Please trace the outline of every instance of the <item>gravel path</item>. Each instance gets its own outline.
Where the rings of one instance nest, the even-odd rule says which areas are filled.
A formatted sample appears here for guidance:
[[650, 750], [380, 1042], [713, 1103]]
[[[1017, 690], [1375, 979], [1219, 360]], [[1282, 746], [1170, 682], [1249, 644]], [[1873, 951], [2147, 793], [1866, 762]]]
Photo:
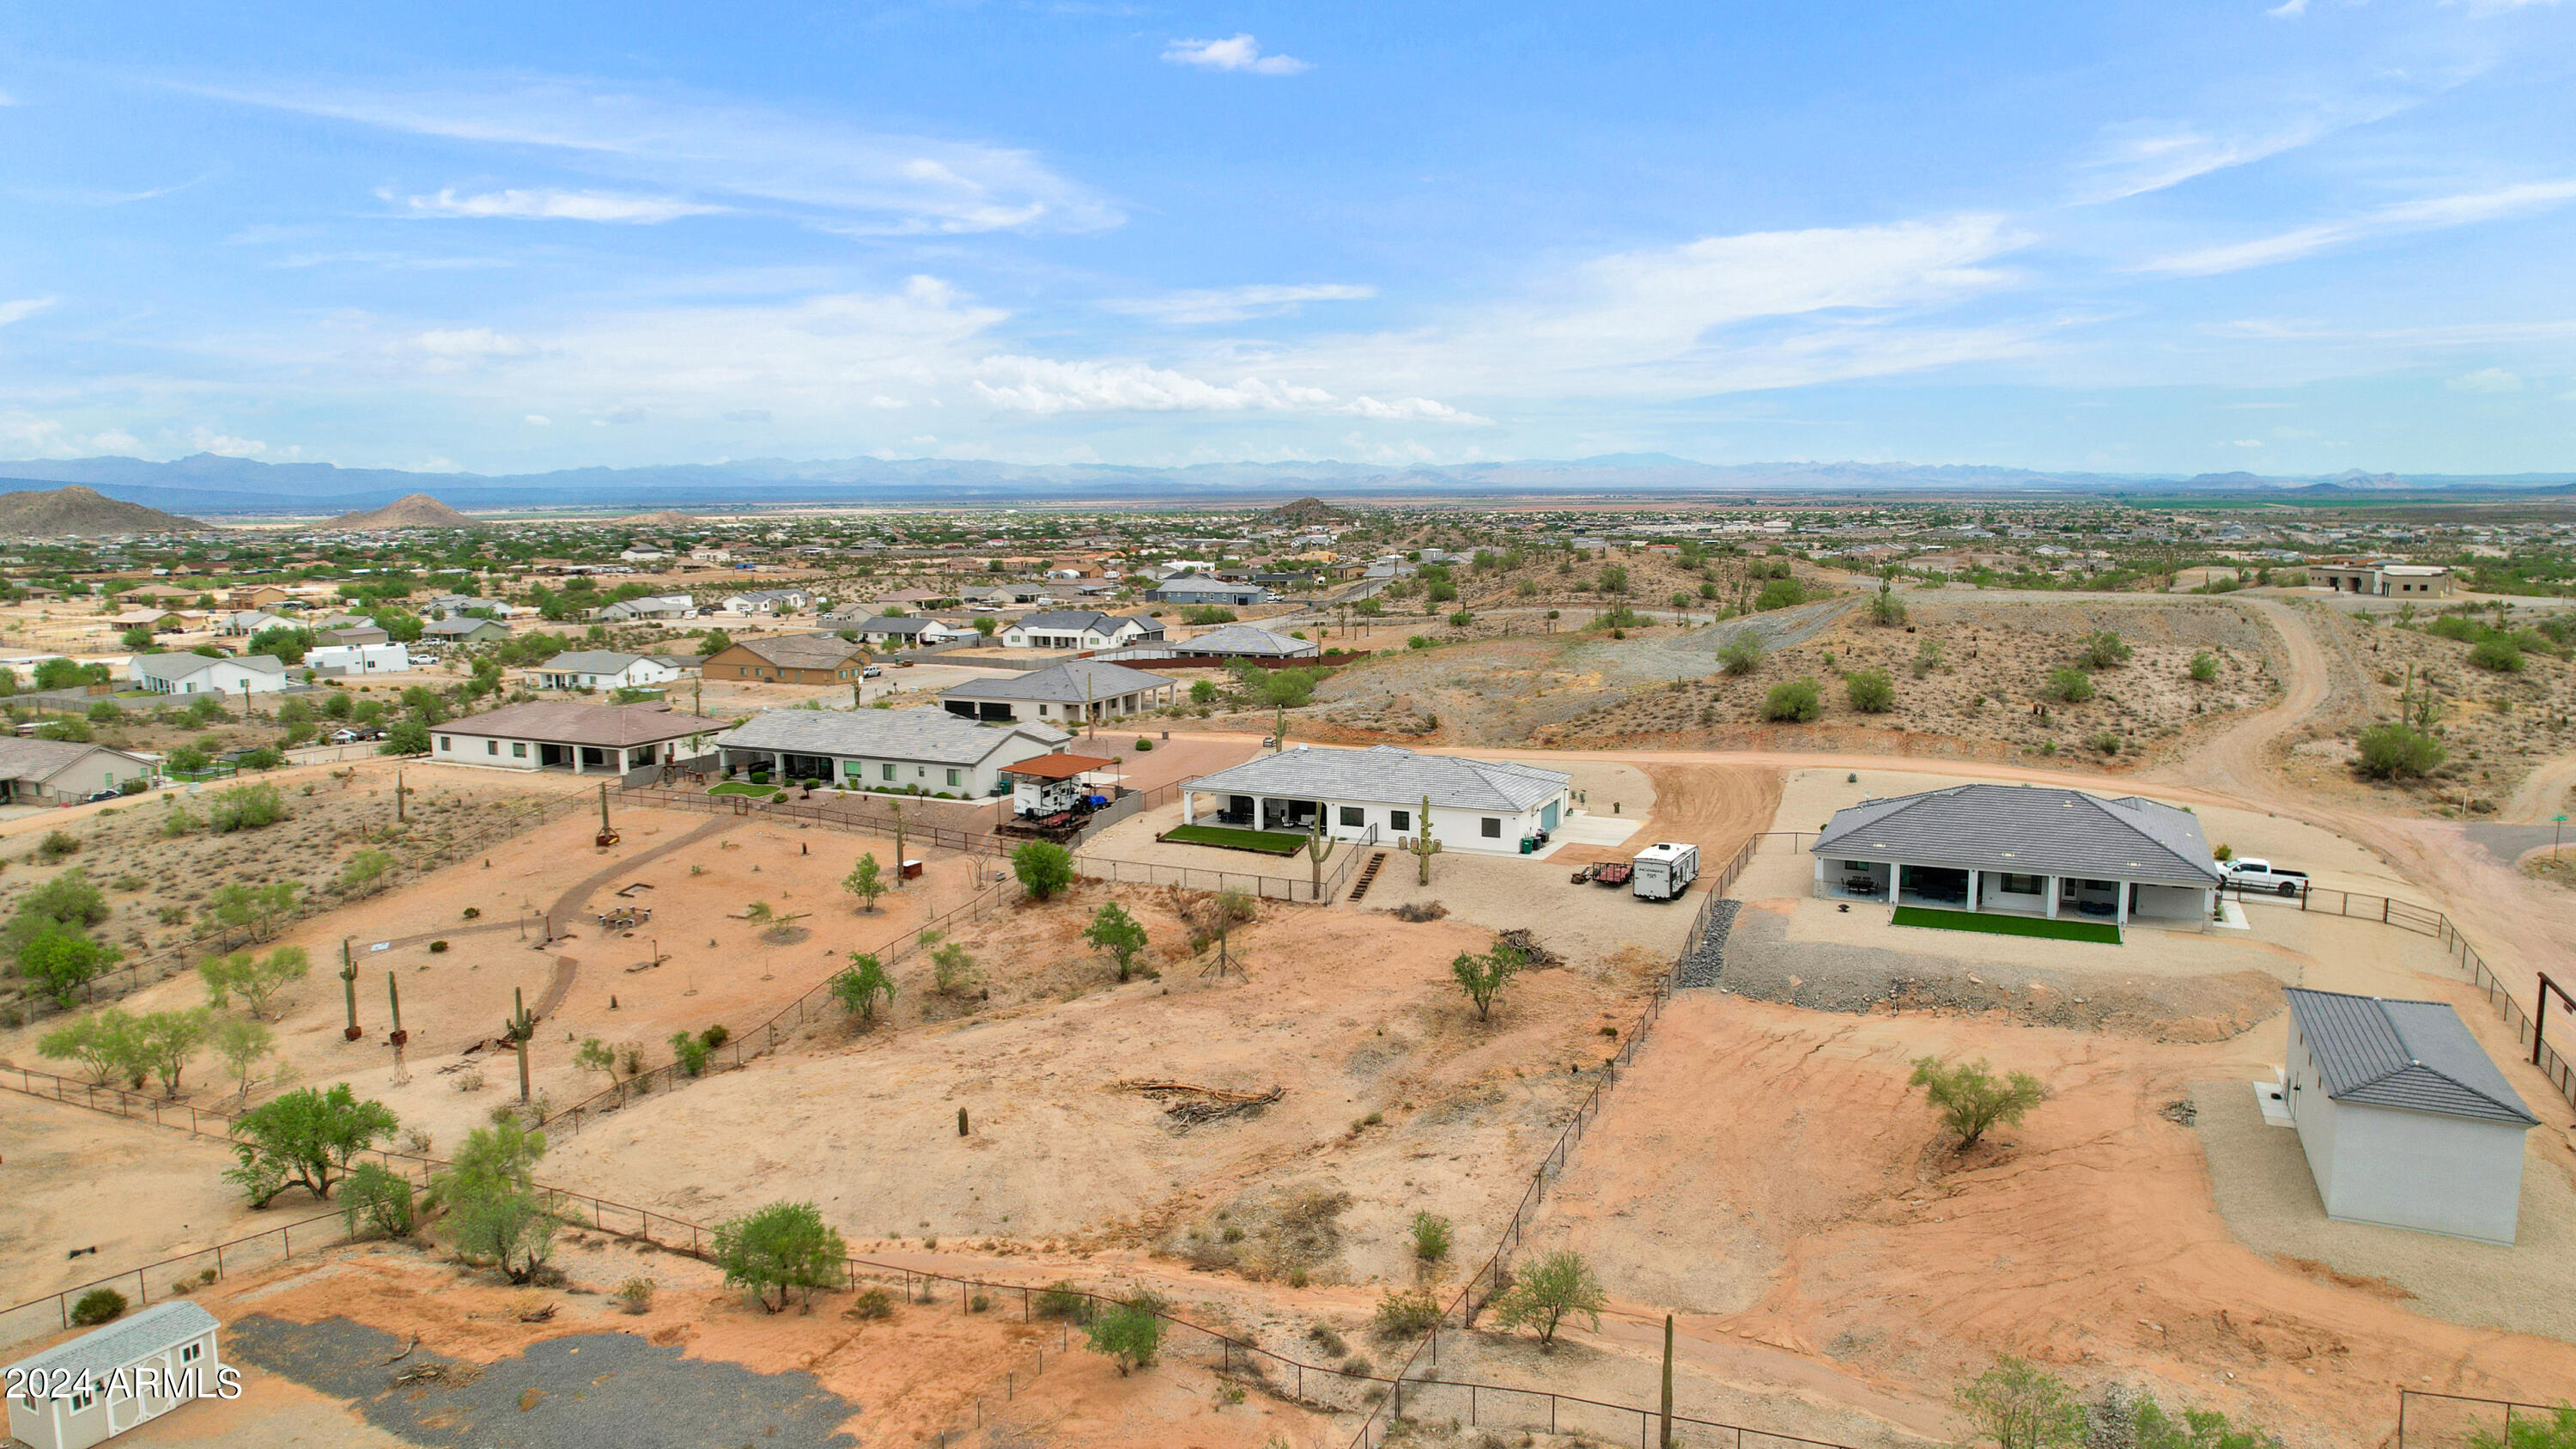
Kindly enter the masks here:
[[1717, 985], [1723, 963], [1723, 953], [1741, 902], [1729, 898], [1716, 901], [1709, 908], [1708, 926], [1697, 948], [1678, 964], [1675, 985], [1681, 988], [1705, 988]]
[[477, 1449], [681, 1449], [764, 1443], [832, 1448], [861, 1442], [838, 1429], [860, 1407], [823, 1390], [809, 1373], [759, 1374], [729, 1363], [689, 1358], [682, 1347], [655, 1347], [635, 1333], [596, 1333], [547, 1339], [485, 1368], [463, 1385], [395, 1384], [395, 1375], [421, 1366], [459, 1363], [422, 1350], [388, 1367], [405, 1343], [393, 1335], [339, 1317], [306, 1326], [254, 1314], [236, 1321], [227, 1333], [226, 1354], [329, 1396], [350, 1400], [372, 1425], [418, 1444]]

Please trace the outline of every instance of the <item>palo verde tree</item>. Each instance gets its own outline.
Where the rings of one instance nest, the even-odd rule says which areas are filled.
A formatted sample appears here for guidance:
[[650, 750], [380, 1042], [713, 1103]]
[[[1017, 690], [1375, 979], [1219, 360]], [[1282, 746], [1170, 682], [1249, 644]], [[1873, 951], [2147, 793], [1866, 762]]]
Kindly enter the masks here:
[[720, 1225], [713, 1241], [713, 1259], [724, 1270], [726, 1285], [743, 1287], [764, 1310], [773, 1313], [786, 1307], [788, 1289], [800, 1290], [808, 1301], [813, 1290], [838, 1281], [847, 1249], [840, 1234], [823, 1222], [814, 1204], [780, 1202]]
[[1117, 966], [1119, 981], [1124, 982], [1130, 979], [1135, 959], [1149, 944], [1147, 930], [1115, 901], [1102, 904], [1084, 933], [1084, 940], [1111, 955]]
[[1508, 942], [1498, 941], [1491, 950], [1483, 954], [1461, 953], [1452, 960], [1453, 976], [1476, 1007], [1480, 1022], [1489, 1019], [1491, 1006], [1509, 981], [1526, 966], [1526, 953]]
[[1065, 847], [1050, 842], [1032, 840], [1014, 848], [1011, 857], [1014, 873], [1033, 900], [1044, 901], [1065, 890], [1075, 877], [1073, 856]]
[[246, 950], [206, 959], [198, 965], [199, 975], [208, 993], [210, 1007], [225, 1009], [234, 995], [242, 998], [252, 1020], [264, 1016], [270, 999], [288, 983], [303, 979], [310, 971], [309, 957], [302, 947], [281, 946], [264, 957]]
[[896, 993], [896, 985], [877, 955], [852, 950], [849, 954], [850, 966], [832, 978], [830, 985], [833, 996], [853, 1015], [864, 1021], [872, 1021], [877, 1010]]
[[2016, 1124], [2048, 1095], [2046, 1086], [2031, 1073], [2016, 1071], [1999, 1080], [1984, 1059], [1952, 1065], [1932, 1055], [1915, 1059], [1910, 1084], [1924, 1088], [1931, 1104], [1941, 1113], [1944, 1124], [1957, 1136], [1959, 1151], [1971, 1150], [1988, 1130], [1997, 1123]]
[[1519, 1268], [1511, 1285], [1492, 1301], [1498, 1326], [1508, 1329], [1526, 1326], [1536, 1330], [1542, 1347], [1552, 1347], [1553, 1336], [1566, 1317], [1584, 1315], [1597, 1332], [1600, 1310], [1606, 1303], [1606, 1293], [1586, 1261], [1572, 1250], [1559, 1250]]
[[889, 888], [883, 877], [882, 869], [872, 853], [864, 853], [841, 883], [843, 890], [859, 898], [862, 912], [875, 912], [877, 901]]
[[1149, 1294], [1140, 1293], [1095, 1315], [1085, 1326], [1088, 1347], [1112, 1359], [1122, 1378], [1137, 1368], [1152, 1367], [1157, 1357], [1164, 1324], [1159, 1314], [1160, 1302]]
[[1954, 1396], [1955, 1410], [1973, 1427], [1972, 1443], [1994, 1445], [1996, 1449], [2077, 1449], [2086, 1442], [2087, 1416], [2071, 1388], [2062, 1380], [2012, 1356], [2001, 1356], [1979, 1377], [1959, 1387]]
[[238, 1118], [232, 1127], [238, 1164], [224, 1175], [245, 1189], [253, 1208], [263, 1208], [289, 1184], [302, 1186], [319, 1199], [328, 1199], [332, 1183], [345, 1174], [350, 1160], [393, 1134], [399, 1125], [394, 1113], [379, 1102], [357, 1100], [347, 1082], [324, 1089], [308, 1088], [283, 1094]]

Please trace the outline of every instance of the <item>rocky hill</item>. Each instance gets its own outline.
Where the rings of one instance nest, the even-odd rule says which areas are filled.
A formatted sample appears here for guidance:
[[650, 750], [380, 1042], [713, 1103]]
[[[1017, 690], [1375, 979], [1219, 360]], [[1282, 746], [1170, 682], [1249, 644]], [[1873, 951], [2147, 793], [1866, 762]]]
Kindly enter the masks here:
[[[41, 538], [214, 531], [209, 524], [187, 517], [107, 497], [90, 488], [76, 484], [52, 489], [29, 488], [0, 494], [0, 535]], [[24, 484], [25, 480], [0, 480], [0, 487]]]
[[412, 493], [378, 509], [344, 514], [330, 521], [327, 526], [336, 529], [363, 530], [413, 528], [470, 528], [478, 526], [474, 519], [426, 493]]
[[1269, 511], [1263, 517], [1268, 520], [1295, 526], [1329, 526], [1352, 522], [1353, 515], [1309, 495]]

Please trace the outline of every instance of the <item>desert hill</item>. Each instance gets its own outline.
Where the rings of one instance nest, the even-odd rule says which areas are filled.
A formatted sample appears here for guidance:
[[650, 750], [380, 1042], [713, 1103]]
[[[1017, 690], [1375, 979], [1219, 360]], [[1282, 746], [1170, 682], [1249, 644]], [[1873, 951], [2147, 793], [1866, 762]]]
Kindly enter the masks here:
[[1264, 517], [1269, 520], [1292, 525], [1317, 526], [1340, 524], [1352, 521], [1354, 515], [1310, 496], [1292, 501], [1268, 512]]
[[0, 535], [36, 537], [95, 536], [212, 531], [212, 526], [191, 518], [107, 497], [87, 487], [76, 484], [53, 489], [33, 489], [0, 494]]
[[376, 510], [348, 513], [331, 520], [327, 526], [336, 529], [469, 528], [478, 526], [473, 519], [426, 493], [412, 493]]

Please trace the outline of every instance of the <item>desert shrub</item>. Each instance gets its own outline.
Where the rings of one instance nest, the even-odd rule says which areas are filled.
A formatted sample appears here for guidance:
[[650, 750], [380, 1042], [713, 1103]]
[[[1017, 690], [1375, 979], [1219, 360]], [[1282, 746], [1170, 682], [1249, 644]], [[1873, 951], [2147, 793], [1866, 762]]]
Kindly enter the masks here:
[[2049, 1094], [2043, 1082], [2027, 1072], [2016, 1071], [2001, 1080], [1995, 1077], [1984, 1059], [1952, 1065], [1930, 1055], [1914, 1060], [1910, 1085], [1923, 1087], [1931, 1104], [1940, 1111], [1944, 1124], [1957, 1136], [1960, 1150], [1973, 1148], [1985, 1132], [1998, 1123], [2016, 1124]]
[[621, 1310], [631, 1315], [640, 1315], [649, 1311], [657, 1285], [651, 1278], [640, 1276], [623, 1281], [615, 1292]]
[[1148, 946], [1147, 930], [1116, 902], [1102, 904], [1083, 934], [1084, 941], [1112, 955], [1117, 965], [1118, 979], [1122, 982], [1130, 979], [1135, 958]]
[[383, 1166], [367, 1162], [354, 1168], [342, 1188], [342, 1215], [352, 1237], [397, 1238], [408, 1236], [417, 1226], [417, 1212], [412, 1183]]
[[1061, 1319], [1079, 1325], [1089, 1322], [1097, 1308], [1096, 1302], [1068, 1281], [1061, 1280], [1037, 1292], [1033, 1311], [1041, 1318]]
[[430, 953], [435, 954], [445, 953], [449, 948], [449, 942], [443, 939], [435, 939], [428, 943], [428, 949]]
[[670, 1040], [676, 1063], [684, 1075], [694, 1078], [703, 1074], [710, 1062], [712, 1050], [696, 1036], [685, 1031], [674, 1034]]
[[2015, 1357], [2001, 1356], [1988, 1371], [1956, 1390], [1953, 1401], [1958, 1414], [1973, 1426], [1973, 1443], [1993, 1442], [1997, 1449], [2077, 1449], [2086, 1443], [2087, 1417], [2071, 1389], [2061, 1380]]
[[238, 786], [216, 793], [209, 802], [207, 820], [209, 827], [219, 834], [266, 827], [284, 819], [287, 813], [280, 792], [271, 785]]
[[1122, 1378], [1135, 1369], [1153, 1366], [1164, 1327], [1154, 1301], [1140, 1294], [1097, 1315], [1086, 1326], [1087, 1343], [1093, 1351], [1111, 1357]]
[[2116, 632], [2105, 630], [2088, 636], [2080, 647], [2079, 660], [2087, 667], [2097, 669], [2118, 667], [2132, 657], [2133, 650]]
[[1409, 1291], [1389, 1291], [1383, 1295], [1371, 1319], [1371, 1330], [1382, 1338], [1390, 1339], [1417, 1336], [1428, 1332], [1443, 1319], [1443, 1309], [1429, 1289]]
[[1745, 675], [1757, 670], [1765, 655], [1765, 648], [1759, 636], [1750, 628], [1740, 630], [1719, 649], [1717, 657], [1724, 672], [1731, 675]]
[[1033, 899], [1044, 901], [1065, 889], [1075, 876], [1072, 854], [1065, 847], [1046, 841], [1028, 841], [1015, 848], [1011, 856], [1014, 873]]
[[1329, 1325], [1317, 1324], [1309, 1329], [1307, 1337], [1329, 1356], [1340, 1357], [1348, 1354], [1348, 1343]]
[[2379, 779], [2400, 779], [2420, 777], [2439, 767], [2447, 757], [2447, 749], [2432, 736], [2403, 724], [2383, 723], [2363, 730], [2357, 741], [2357, 768], [2367, 777]]
[[78, 838], [62, 830], [54, 830], [47, 833], [38, 844], [36, 851], [39, 863], [52, 864], [79, 851], [82, 843]]
[[1452, 1225], [1447, 1218], [1427, 1212], [1417, 1212], [1409, 1227], [1416, 1259], [1424, 1263], [1437, 1263], [1446, 1259], [1451, 1249]]
[[111, 1322], [123, 1315], [128, 1306], [128, 1300], [120, 1293], [110, 1288], [98, 1288], [83, 1294], [76, 1302], [71, 1311], [71, 1321], [74, 1326], [94, 1326]]
[[1498, 941], [1490, 951], [1482, 954], [1460, 953], [1452, 960], [1453, 977], [1477, 1009], [1479, 1021], [1489, 1020], [1491, 1006], [1504, 988], [1526, 965], [1526, 954], [1508, 942]]
[[848, 1317], [864, 1320], [887, 1320], [895, 1316], [892, 1297], [883, 1288], [870, 1288], [858, 1292], [845, 1312]]
[[2094, 697], [2094, 687], [2089, 677], [2080, 668], [2062, 667], [2052, 671], [2046, 691], [2052, 697], [2066, 703], [2081, 703]]
[[2470, 663], [2495, 673], [2519, 673], [2525, 668], [2525, 659], [2521, 650], [2510, 638], [2490, 637], [2474, 645], [2469, 654]]
[[[2468, 1449], [2576, 1449], [2576, 1407], [2562, 1401], [2547, 1420], [2517, 1418], [2502, 1435], [2491, 1428], [2481, 1428], [2473, 1434]], [[2142, 1449], [2149, 1449], [2142, 1437]], [[2152, 1449], [2166, 1449], [2162, 1444]]]
[[897, 986], [876, 955], [854, 951], [848, 954], [852, 965], [832, 978], [830, 985], [834, 997], [853, 1015], [863, 1020], [873, 1020], [877, 1009], [894, 995]]
[[1894, 706], [1895, 692], [1892, 679], [1886, 671], [1872, 668], [1853, 671], [1845, 680], [1847, 697], [1853, 708], [1863, 713], [1877, 714], [1889, 712]]
[[1154, 747], [1154, 743], [1149, 737], [1139, 736], [1134, 742], [1134, 749], [1140, 753], [1151, 752]]
[[[776, 1312], [785, 1306], [788, 1289], [798, 1289], [809, 1300], [814, 1288], [830, 1286], [839, 1277], [846, 1251], [842, 1236], [823, 1222], [814, 1204], [780, 1202], [720, 1225], [715, 1234], [712, 1258], [724, 1270], [726, 1285], [746, 1288], [765, 1311]], [[769, 1301], [774, 1290], [778, 1302]]]
[[951, 941], [937, 945], [930, 953], [933, 969], [934, 989], [943, 996], [959, 995], [974, 986], [980, 978], [974, 958], [960, 942]]
[[1820, 691], [1815, 679], [1803, 677], [1772, 686], [1762, 707], [1761, 716], [1765, 721], [1782, 722], [1810, 722], [1820, 717], [1822, 710]]
[[2188, 677], [2196, 682], [2205, 683], [2214, 681], [2220, 672], [2217, 659], [2207, 651], [2194, 653], [2188, 665]]
[[2122, 737], [2113, 731], [2106, 729], [2095, 732], [2091, 737], [2090, 742], [2097, 751], [2107, 755], [2113, 755], [2119, 753], [2123, 746]]
[[1766, 583], [1756, 598], [1754, 608], [1760, 612], [1795, 606], [1808, 601], [1808, 594], [1799, 581], [1791, 577], [1781, 577]]

